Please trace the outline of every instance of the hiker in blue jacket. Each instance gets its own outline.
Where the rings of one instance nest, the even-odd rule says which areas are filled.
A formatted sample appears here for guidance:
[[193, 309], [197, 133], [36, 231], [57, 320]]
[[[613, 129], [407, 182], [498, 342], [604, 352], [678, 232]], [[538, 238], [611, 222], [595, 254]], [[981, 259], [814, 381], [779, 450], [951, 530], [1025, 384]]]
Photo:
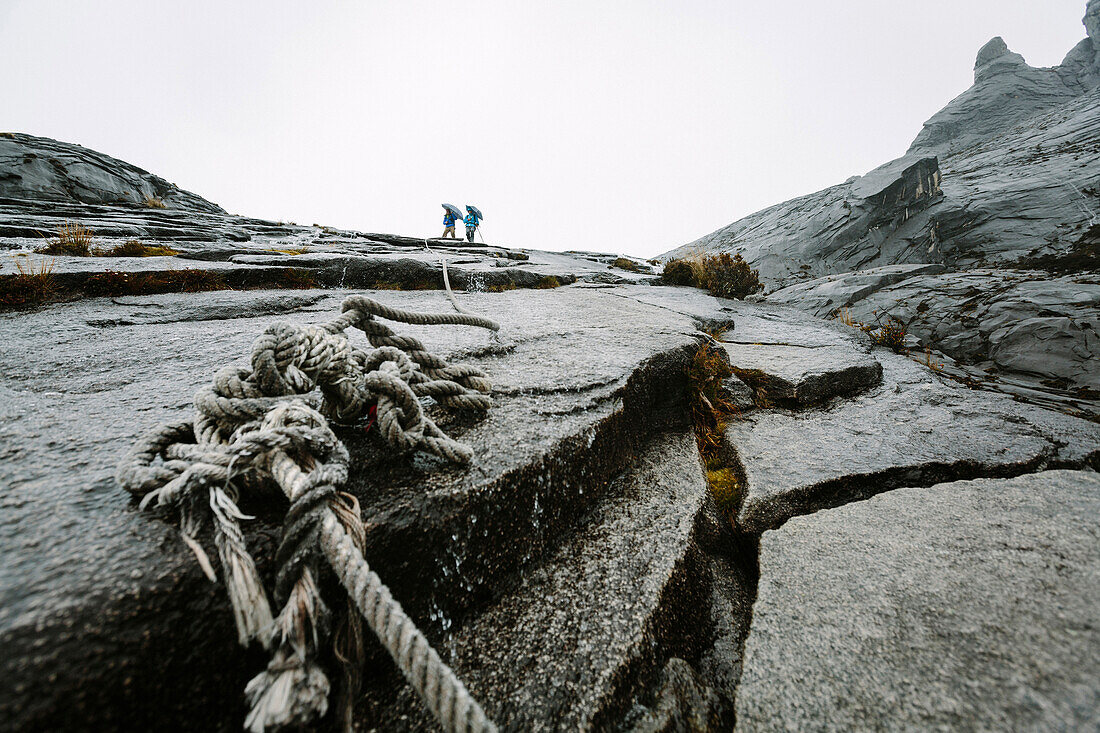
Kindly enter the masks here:
[[456, 239], [455, 227], [456, 223], [456, 216], [451, 210], [444, 206], [444, 211], [445, 213], [443, 222], [445, 226], [443, 234], [441, 238], [449, 238]]
[[470, 206], [466, 206], [467, 214], [464, 219], [464, 223], [466, 227], [466, 233], [467, 241], [473, 243], [475, 232], [479, 224], [479, 218]]

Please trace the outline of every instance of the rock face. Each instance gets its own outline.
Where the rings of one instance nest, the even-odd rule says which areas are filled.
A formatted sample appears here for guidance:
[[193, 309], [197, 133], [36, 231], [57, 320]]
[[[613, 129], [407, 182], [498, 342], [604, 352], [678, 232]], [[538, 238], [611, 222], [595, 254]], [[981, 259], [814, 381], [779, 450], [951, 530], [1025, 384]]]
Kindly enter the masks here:
[[140, 205], [148, 197], [159, 199], [169, 208], [211, 213], [226, 213], [220, 207], [139, 168], [114, 158], [80, 146], [20, 133], [2, 133], [0, 137], [0, 198], [75, 202], [87, 204], [125, 204]]
[[[667, 258], [699, 250], [741, 253], [776, 293], [770, 297], [822, 313], [822, 300], [834, 300], [834, 307], [856, 307], [863, 294], [851, 291], [842, 303], [828, 294], [849, 274], [882, 295], [859, 309], [893, 313], [892, 291], [881, 278], [889, 271], [895, 282], [934, 266], [950, 272], [981, 272], [1044, 260], [1071, 263], [1061, 274], [1095, 274], [1100, 258], [1089, 234], [1100, 222], [1100, 36], [1096, 0], [1091, 1], [1084, 20], [1088, 35], [1057, 68], [1032, 68], [996, 37], [977, 53], [974, 85], [929, 119], [904, 156], [865, 175], [751, 215], [663, 256]], [[1075, 319], [1052, 330], [1047, 322], [1035, 337], [1019, 335], [996, 367], [1036, 377], [1030, 388], [1042, 389], [1041, 379], [1094, 389], [1080, 362], [1098, 354], [1077, 332], [1091, 330], [1089, 322]], [[971, 361], [988, 352], [984, 329], [968, 317], [951, 342], [940, 345], [937, 332], [916, 318], [909, 324], [915, 336], [960, 360]], [[928, 292], [949, 314], [966, 310], [968, 300], [951, 300]], [[1075, 294], [1059, 301], [1053, 283], [1048, 289], [1059, 313], [1075, 310]], [[1020, 358], [1026, 341], [1042, 340], [1041, 358]], [[1004, 275], [994, 272], [979, 288], [998, 293]], [[1046, 318], [1045, 312], [1036, 307], [1029, 317]], [[1075, 280], [1072, 291], [1079, 292], [1083, 285]]]
[[862, 502], [796, 519], [761, 537], [759, 587], [737, 701], [737, 729], [746, 731], [951, 730], [1091, 730], [1100, 725], [1100, 657], [1094, 652], [1100, 643], [1100, 533], [1094, 519], [1100, 508], [1100, 478], [1093, 472], [1050, 471], [1012, 479], [987, 479], [943, 484], [924, 489], [899, 489]]

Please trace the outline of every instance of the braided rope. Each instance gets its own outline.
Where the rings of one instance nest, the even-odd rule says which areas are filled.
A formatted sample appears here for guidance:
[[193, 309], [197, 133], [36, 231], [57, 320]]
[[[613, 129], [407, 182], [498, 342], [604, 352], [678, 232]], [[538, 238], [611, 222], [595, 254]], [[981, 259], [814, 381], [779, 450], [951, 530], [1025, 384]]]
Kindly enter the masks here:
[[[492, 732], [497, 729], [412, 622], [364, 559], [365, 532], [355, 498], [338, 490], [348, 480], [349, 453], [329, 427], [329, 421], [355, 422], [375, 407], [380, 436], [395, 450], [424, 450], [451, 462], [466, 463], [473, 457], [470, 449], [447, 436], [424, 412], [419, 398], [430, 397], [449, 407], [488, 410], [490, 383], [479, 369], [447, 364], [414, 338], [398, 336], [375, 317], [420, 325], [453, 324], [499, 329], [491, 320], [471, 314], [423, 314], [390, 308], [363, 296], [346, 298], [341, 315], [330, 323], [315, 326], [274, 323], [253, 343], [250, 368], [226, 367], [195, 395], [196, 416], [192, 422], [163, 425], [139, 439], [119, 466], [118, 481], [146, 506], [174, 507], [180, 514], [181, 535], [211, 580], [216, 571], [196, 538], [204, 524], [211, 523], [241, 644], [257, 641], [273, 651], [268, 667], [249, 682], [245, 691], [250, 707], [244, 726], [252, 731], [306, 726], [327, 712], [330, 683], [319, 662], [321, 642], [331, 634], [332, 615], [317, 586], [325, 563], [336, 573], [353, 603], [446, 731]], [[249, 519], [237, 506], [241, 496], [270, 497], [273, 483], [289, 502], [275, 559], [278, 570], [273, 594], [280, 608], [274, 616], [238, 522]], [[358, 680], [358, 620], [344, 622], [345, 651], [337, 650], [347, 686]], [[366, 352], [351, 345], [344, 332], [352, 326], [363, 330], [374, 349]], [[343, 689], [345, 703], [337, 710], [349, 730], [353, 690]], [[319, 407], [310, 404], [317, 389], [322, 394]]]

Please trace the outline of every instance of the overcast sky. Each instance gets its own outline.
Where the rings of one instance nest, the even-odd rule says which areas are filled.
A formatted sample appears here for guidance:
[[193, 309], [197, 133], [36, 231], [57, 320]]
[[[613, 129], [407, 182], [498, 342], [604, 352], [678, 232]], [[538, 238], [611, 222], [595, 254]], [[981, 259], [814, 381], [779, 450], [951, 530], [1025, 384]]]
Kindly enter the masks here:
[[975, 52], [996, 34], [1034, 66], [1054, 66], [1083, 37], [1084, 0], [924, 0], [918, 4], [864, 0], [808, 1], [532, 2], [209, 1], [0, 0], [0, 128], [72, 141], [139, 165], [234, 212], [273, 219], [424, 236], [442, 233], [440, 202], [473, 203], [487, 214], [483, 229], [488, 242], [548, 249], [589, 249], [650, 256], [697, 238], [758, 209], [842, 181], [902, 154], [925, 120], [971, 84]]

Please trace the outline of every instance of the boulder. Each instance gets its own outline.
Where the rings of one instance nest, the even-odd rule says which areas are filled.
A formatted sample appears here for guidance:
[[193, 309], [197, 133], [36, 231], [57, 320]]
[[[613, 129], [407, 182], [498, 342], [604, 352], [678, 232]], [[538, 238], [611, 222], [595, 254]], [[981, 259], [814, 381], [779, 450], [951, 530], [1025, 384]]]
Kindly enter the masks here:
[[984, 479], [894, 490], [865, 501], [794, 519], [760, 538], [760, 579], [737, 700], [737, 731], [989, 730], [1092, 730], [1100, 726], [1100, 589], [1100, 532], [1094, 519], [1100, 509], [1100, 476], [1087, 471], [1050, 471], [1009, 479]]

